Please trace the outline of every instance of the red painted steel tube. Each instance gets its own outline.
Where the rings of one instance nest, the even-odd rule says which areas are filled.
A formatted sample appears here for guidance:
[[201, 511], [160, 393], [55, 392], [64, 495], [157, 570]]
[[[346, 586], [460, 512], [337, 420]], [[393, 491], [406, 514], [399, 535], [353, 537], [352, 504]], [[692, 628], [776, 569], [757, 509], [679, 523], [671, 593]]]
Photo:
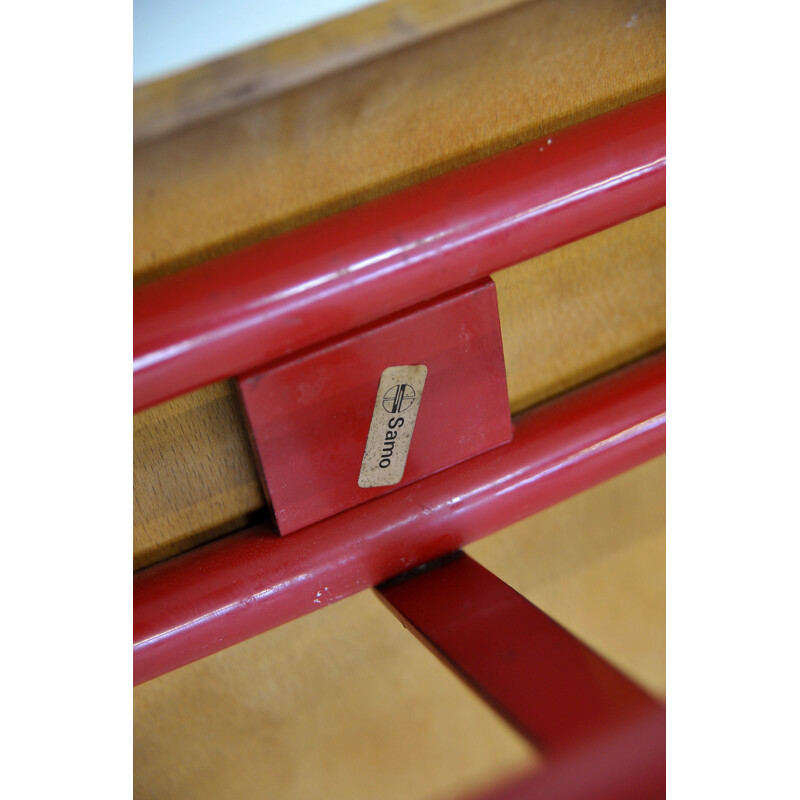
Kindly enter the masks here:
[[233, 376], [582, 237], [665, 205], [665, 94], [660, 94], [428, 181], [141, 288], [134, 291], [134, 411], [210, 383]]
[[536, 408], [516, 419], [513, 442], [280, 539], [259, 527], [226, 537], [134, 575], [134, 681], [139, 683], [208, 655], [446, 554], [637, 465], [665, 451], [665, 355], [664, 351]]
[[589, 737], [599, 736], [657, 709], [658, 702], [507, 584], [461, 551], [443, 562], [425, 565], [419, 573], [406, 573], [378, 588], [378, 594], [403, 623], [520, 732], [548, 756], [572, 748]]

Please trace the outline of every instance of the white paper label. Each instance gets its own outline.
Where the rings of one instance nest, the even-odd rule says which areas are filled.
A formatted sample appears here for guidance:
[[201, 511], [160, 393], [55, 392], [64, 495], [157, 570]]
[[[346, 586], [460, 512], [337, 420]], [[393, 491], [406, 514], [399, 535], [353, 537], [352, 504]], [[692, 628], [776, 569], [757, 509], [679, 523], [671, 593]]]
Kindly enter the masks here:
[[359, 487], [365, 488], [394, 485], [402, 480], [427, 374], [427, 367], [423, 365], [389, 367], [383, 371], [379, 385], [358, 482]]

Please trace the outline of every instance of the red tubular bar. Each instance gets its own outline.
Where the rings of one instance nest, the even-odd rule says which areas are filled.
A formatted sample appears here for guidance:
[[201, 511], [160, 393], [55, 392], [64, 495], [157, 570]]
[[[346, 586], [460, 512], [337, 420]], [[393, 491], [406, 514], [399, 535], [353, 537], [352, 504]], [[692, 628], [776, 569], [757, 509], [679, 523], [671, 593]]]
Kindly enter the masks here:
[[428, 181], [141, 288], [134, 291], [134, 411], [139, 410], [210, 383], [233, 376], [572, 241], [665, 205], [665, 94], [660, 94]]
[[665, 451], [665, 351], [661, 352], [538, 407], [516, 419], [513, 442], [280, 539], [261, 527], [231, 535], [134, 575], [134, 682], [140, 683], [232, 645], [444, 555], [635, 466]]
[[412, 632], [450, 666], [522, 734], [540, 748], [547, 756], [572, 748], [589, 737], [596, 737], [657, 710], [658, 702], [486, 568], [460, 552], [447, 562], [432, 566], [417, 574], [406, 574], [378, 589], [379, 595]]

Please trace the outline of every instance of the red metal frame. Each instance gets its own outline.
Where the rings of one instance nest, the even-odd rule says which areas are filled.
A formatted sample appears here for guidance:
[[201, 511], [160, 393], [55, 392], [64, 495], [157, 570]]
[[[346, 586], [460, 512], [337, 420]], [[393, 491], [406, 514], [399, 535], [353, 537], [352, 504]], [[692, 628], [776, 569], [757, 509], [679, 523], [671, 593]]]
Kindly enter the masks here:
[[134, 291], [134, 407], [136, 411], [207, 384], [236, 375], [552, 249], [665, 205], [665, 94], [660, 94], [434, 179], [141, 288]]
[[[544, 751], [547, 765], [480, 796], [485, 800], [535, 797], [580, 800], [624, 800], [665, 796], [665, 717], [663, 707], [508, 586], [458, 550], [462, 546], [654, 457], [665, 450], [665, 355], [663, 351], [518, 417], [511, 443], [314, 524], [283, 540], [263, 526], [232, 535], [134, 575], [134, 682], [139, 684], [373, 585], [403, 621], [503, 715]], [[665, 204], [665, 97], [663, 93], [456, 171], [139, 289], [134, 292], [134, 412], [221, 379], [235, 377], [482, 278], [495, 271], [659, 207]]]
[[412, 632], [450, 666], [522, 734], [538, 746], [546, 756], [574, 748], [583, 741], [630, 722], [657, 709], [655, 700], [504, 582], [464, 553], [457, 553], [450, 559], [416, 574], [405, 575], [379, 589], [379, 594]]
[[189, 663], [446, 554], [652, 458], [665, 450], [665, 352], [661, 352], [532, 410], [516, 419], [513, 442], [280, 539], [263, 527], [232, 535], [137, 573], [134, 578], [134, 680], [137, 684]]
[[528, 739], [535, 743], [547, 759], [535, 772], [491, 792], [490, 798], [534, 797], [605, 798], [647, 798], [665, 795], [665, 719], [663, 706], [504, 582], [463, 553], [456, 553], [442, 563], [425, 565], [418, 573], [408, 573], [378, 588], [379, 595], [409, 629]]

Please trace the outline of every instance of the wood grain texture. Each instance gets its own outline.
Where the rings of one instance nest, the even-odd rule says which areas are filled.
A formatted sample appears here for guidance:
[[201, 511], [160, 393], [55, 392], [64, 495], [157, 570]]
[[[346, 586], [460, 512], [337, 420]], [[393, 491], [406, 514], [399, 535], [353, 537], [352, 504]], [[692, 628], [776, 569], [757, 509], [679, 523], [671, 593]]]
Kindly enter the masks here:
[[518, 4], [523, 0], [385, 0], [338, 18], [164, 78], [135, 86], [133, 94], [134, 122], [134, 142], [140, 143], [277, 94], [449, 30]]
[[[364, 592], [134, 689], [134, 797], [139, 798], [273, 798], [277, 800], [452, 799], [498, 780], [530, 763], [537, 755], [404, 629], [371, 592]], [[665, 688], [664, 625], [664, 503], [665, 459], [659, 458], [469, 547], [470, 553], [642, 684], [662, 696]]]
[[265, 502], [237, 399], [228, 383], [219, 383], [134, 415], [134, 570], [151, 564], [243, 526], [246, 515], [264, 506]]
[[542, 0], [515, 8], [199, 125], [134, 148], [134, 276], [137, 283], [156, 278], [402, 187], [662, 90], [665, 84], [665, 4], [648, 0]]
[[496, 283], [512, 414], [633, 360], [664, 345], [666, 334], [665, 303], [665, 208], [492, 275]]

